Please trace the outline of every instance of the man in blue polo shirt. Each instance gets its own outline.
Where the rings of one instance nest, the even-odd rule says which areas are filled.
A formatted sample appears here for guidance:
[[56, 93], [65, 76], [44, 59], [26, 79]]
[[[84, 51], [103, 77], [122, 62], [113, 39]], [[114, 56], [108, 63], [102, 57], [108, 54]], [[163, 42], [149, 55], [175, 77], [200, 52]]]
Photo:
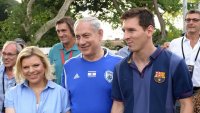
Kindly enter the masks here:
[[115, 64], [120, 62], [122, 58], [109, 52], [107, 49], [101, 47], [101, 41], [103, 37], [103, 30], [101, 27], [100, 21], [94, 17], [86, 17], [77, 21], [74, 28], [75, 33], [78, 47], [81, 52], [81, 54], [67, 61], [64, 65], [64, 73], [62, 79], [62, 86], [66, 88], [69, 92], [71, 107], [71, 113], [110, 113], [112, 104], [111, 91], [112, 84], [111, 83], [113, 79], [113, 71]]
[[132, 53], [116, 66], [114, 73], [113, 83], [112, 90], [112, 98], [114, 99], [111, 113], [175, 113], [175, 101], [179, 99], [181, 106], [181, 113], [192, 113], [193, 109], [192, 98], [193, 88], [190, 74], [185, 63], [183, 59], [168, 51], [159, 47], [155, 47], [152, 40], [152, 36], [154, 31], [155, 24], [154, 23], [154, 17], [152, 13], [146, 9], [142, 8], [136, 8], [126, 11], [121, 17], [123, 25], [122, 24], [122, 29], [124, 32], [124, 38], [131, 52]]
[[50, 62], [50, 63], [54, 65], [56, 78], [55, 82], [58, 84], [61, 84], [61, 78], [62, 70], [64, 62], [74, 56], [78, 55], [81, 52], [78, 49], [77, 45], [75, 43], [75, 37], [73, 28], [74, 22], [70, 17], [65, 17], [56, 22], [56, 30], [58, 37], [60, 41], [60, 43], [55, 44], [51, 49], [48, 55]]

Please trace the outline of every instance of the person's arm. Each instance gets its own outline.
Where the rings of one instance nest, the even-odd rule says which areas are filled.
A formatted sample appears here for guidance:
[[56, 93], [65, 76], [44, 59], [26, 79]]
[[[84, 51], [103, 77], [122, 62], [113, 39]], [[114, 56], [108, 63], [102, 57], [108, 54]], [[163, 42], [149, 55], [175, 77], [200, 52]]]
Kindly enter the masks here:
[[5, 111], [5, 113], [15, 113], [15, 112], [14, 108], [6, 108]]
[[180, 109], [180, 113], [193, 113], [193, 106], [192, 97], [188, 97], [188, 98], [181, 99], [179, 100], [180, 102], [181, 108]]
[[114, 99], [113, 103], [111, 113], [123, 113], [124, 111], [124, 106], [123, 102], [115, 101]]
[[70, 113], [70, 111], [69, 111], [65, 113]]

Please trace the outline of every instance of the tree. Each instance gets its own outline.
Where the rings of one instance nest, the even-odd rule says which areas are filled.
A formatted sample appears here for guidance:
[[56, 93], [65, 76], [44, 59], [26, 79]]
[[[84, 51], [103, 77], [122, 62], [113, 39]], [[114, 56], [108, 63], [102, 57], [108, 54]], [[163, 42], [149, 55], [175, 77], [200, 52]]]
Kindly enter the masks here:
[[35, 40], [36, 38], [35, 43], [37, 43], [46, 32], [53, 27], [54, 27], [55, 24], [57, 20], [58, 20], [64, 17], [70, 5], [74, 0], [65, 0], [62, 6], [58, 12], [58, 14], [52, 19], [48, 21], [42, 26], [40, 27], [38, 31], [36, 31], [35, 36]]
[[[60, 4], [63, 6], [59, 9], [61, 10], [56, 10], [58, 12], [54, 12], [55, 10], [49, 9], [51, 10], [47, 9], [50, 8], [41, 6], [46, 4], [46, 0], [45, 2], [44, 0], [42, 4], [41, 1], [29, 0], [24, 0], [21, 2], [23, 3], [18, 6], [14, 8], [9, 9], [8, 14], [9, 14], [9, 18], [5, 21], [0, 23], [0, 24], [2, 27], [2, 29], [4, 40], [12, 39], [18, 37], [24, 37], [22, 38], [26, 40], [25, 41], [32, 45], [33, 44], [35, 45], [40, 40], [43, 35], [49, 31], [53, 31], [50, 29], [53, 28], [55, 24], [56, 21], [61, 18], [64, 17], [69, 7], [69, 5], [75, 0], [65, 0], [64, 3]], [[56, 5], [56, 0], [55, 3]]]
[[[19, 4], [14, 0], [0, 0], [0, 25], [1, 23], [2, 22], [8, 18], [8, 9], [16, 6], [17, 5]], [[4, 41], [4, 39], [2, 35], [1, 36], [2, 28], [1, 26], [0, 29], [0, 47], [2, 47], [4, 43], [3, 39]]]
[[7, 19], [8, 15], [7, 13], [7, 9], [10, 7], [12, 7], [16, 5], [19, 5], [17, 4], [19, 3], [14, 0], [0, 0], [0, 21], [2, 21], [6, 19]]
[[165, 17], [167, 15], [172, 15], [174, 18], [180, 11], [181, 7], [180, 0], [62, 0], [64, 1], [58, 0], [22, 0], [22, 3], [17, 6], [13, 8], [8, 9], [8, 14], [9, 18], [2, 22], [0, 22], [0, 27], [2, 28], [2, 32], [0, 34], [5, 39], [9, 39], [12, 37], [20, 37], [24, 39], [24, 40], [32, 45], [39, 45], [50, 46], [57, 41], [55, 30], [53, 28], [57, 20], [67, 15], [71, 16], [72, 18], [77, 19], [81, 17], [81, 12], [88, 11], [90, 15], [95, 16], [104, 21], [111, 23], [114, 29], [120, 25], [120, 21], [119, 17], [124, 11], [133, 7], [147, 7], [155, 13], [159, 19], [161, 27], [161, 33], [163, 38], [167, 36], [165, 36], [166, 31], [165, 24], [167, 21]]
[[165, 29], [166, 31], [165, 27], [165, 23], [163, 18], [160, 12], [159, 11], [159, 7], [157, 1], [158, 0], [153, 0], [153, 3], [155, 8], [155, 12], [157, 16], [160, 23], [161, 31], [161, 36], [163, 40], [166, 36], [166, 32]]

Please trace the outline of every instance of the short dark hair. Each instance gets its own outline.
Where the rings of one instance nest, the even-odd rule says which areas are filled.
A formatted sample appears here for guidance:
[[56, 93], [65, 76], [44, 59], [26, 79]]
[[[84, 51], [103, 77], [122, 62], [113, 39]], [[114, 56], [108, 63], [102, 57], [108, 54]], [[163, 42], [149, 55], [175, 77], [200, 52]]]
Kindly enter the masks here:
[[150, 11], [144, 8], [133, 8], [129, 10], [128, 10], [122, 14], [121, 19], [122, 20], [124, 20], [137, 17], [139, 20], [139, 25], [145, 30], [149, 25], [153, 25], [151, 26], [155, 27], [154, 16]]
[[69, 16], [65, 16], [67, 17], [62, 18], [56, 22], [56, 25], [64, 23], [66, 23], [66, 24], [69, 28], [72, 35], [75, 37], [74, 29], [74, 25], [75, 21], [71, 18]]
[[190, 10], [186, 13], [186, 17], [188, 14], [199, 14], [200, 17], [200, 11], [196, 9], [192, 9]]

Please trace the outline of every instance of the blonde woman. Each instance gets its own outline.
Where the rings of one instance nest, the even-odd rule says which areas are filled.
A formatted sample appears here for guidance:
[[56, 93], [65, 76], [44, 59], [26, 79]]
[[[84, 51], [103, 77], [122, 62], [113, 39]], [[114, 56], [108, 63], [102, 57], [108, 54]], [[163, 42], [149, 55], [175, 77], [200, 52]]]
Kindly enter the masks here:
[[48, 60], [48, 59], [38, 47], [30, 46], [31, 47], [27, 47], [20, 52], [17, 59], [16, 64], [15, 70], [16, 80], [19, 84], [8, 91], [5, 96], [5, 101], [6, 113], [66, 113], [70, 109], [68, 101], [68, 94], [66, 90], [62, 87], [51, 81], [53, 80], [54, 76], [53, 77], [51, 66]]

